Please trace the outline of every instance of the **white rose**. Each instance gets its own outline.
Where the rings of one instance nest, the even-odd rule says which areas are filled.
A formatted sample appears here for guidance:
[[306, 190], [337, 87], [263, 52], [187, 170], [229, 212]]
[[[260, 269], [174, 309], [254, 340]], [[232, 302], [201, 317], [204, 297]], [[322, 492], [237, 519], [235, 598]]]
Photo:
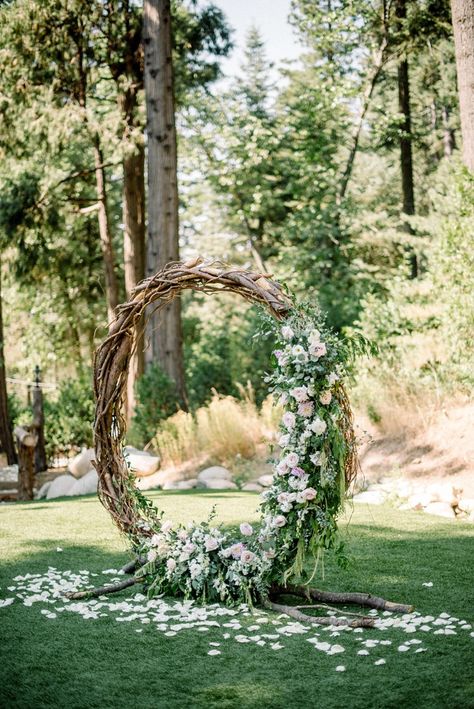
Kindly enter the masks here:
[[207, 552], [213, 551], [213, 550], [217, 549], [219, 543], [217, 539], [213, 537], [208, 536], [205, 540], [205, 548]]
[[285, 434], [281, 435], [278, 441], [278, 443], [280, 446], [280, 447], [284, 448], [289, 445], [288, 444], [290, 439], [290, 435], [288, 434]]
[[308, 350], [311, 357], [315, 359], [318, 359], [323, 356], [327, 353], [327, 348], [325, 343], [319, 343], [310, 345], [309, 350]]
[[173, 525], [173, 522], [170, 520], [165, 520], [161, 525], [161, 531], [166, 534], [168, 532], [172, 529]]
[[150, 544], [155, 547], [160, 545], [163, 540], [162, 536], [157, 534], [155, 534], [151, 537], [150, 542]]
[[288, 467], [293, 468], [297, 466], [299, 461], [299, 457], [296, 453], [292, 452], [286, 456], [285, 461]]
[[323, 434], [326, 430], [327, 426], [326, 422], [319, 418], [315, 418], [310, 424], [309, 427], [315, 434], [319, 435]]
[[172, 558], [168, 558], [166, 563], [168, 571], [171, 573], [175, 570], [177, 565], [176, 561]]
[[320, 342], [321, 334], [317, 329], [315, 329], [310, 332], [308, 336], [308, 340], [311, 345], [315, 345], [319, 343]]
[[147, 559], [150, 563], [151, 562], [155, 561], [158, 555], [156, 550], [155, 549], [151, 549], [147, 554]]
[[315, 452], [315, 453], [310, 455], [310, 459], [313, 464], [317, 466], [321, 465], [321, 453], [320, 451]]
[[242, 563], [251, 563], [255, 558], [255, 554], [247, 549], [246, 549], [242, 551], [242, 553], [240, 559]]
[[305, 489], [302, 493], [303, 497], [306, 501], [311, 501], [315, 499], [317, 494], [316, 490], [310, 487]]
[[319, 400], [322, 405], [329, 405], [332, 399], [332, 395], [330, 391], [326, 390], [327, 391], [322, 392], [320, 396], [319, 395]]
[[282, 419], [283, 425], [289, 430], [290, 430], [295, 427], [296, 418], [294, 413], [290, 412], [285, 412]]
[[286, 340], [291, 340], [294, 336], [294, 332], [291, 327], [287, 326], [283, 326], [281, 329], [281, 333], [282, 337]]
[[253, 528], [250, 524], [245, 522], [240, 525], [240, 532], [245, 536], [251, 536], [253, 533]]
[[300, 387], [296, 387], [290, 390], [290, 395], [298, 402], [300, 402], [307, 401], [308, 397], [308, 389], [305, 385]]
[[335, 385], [334, 384], [337, 380], [338, 382], [339, 376], [334, 372], [333, 372], [328, 375], [328, 382], [329, 386]]
[[276, 467], [276, 472], [280, 475], [285, 475], [288, 471], [289, 469], [287, 464], [284, 459], [280, 461]]

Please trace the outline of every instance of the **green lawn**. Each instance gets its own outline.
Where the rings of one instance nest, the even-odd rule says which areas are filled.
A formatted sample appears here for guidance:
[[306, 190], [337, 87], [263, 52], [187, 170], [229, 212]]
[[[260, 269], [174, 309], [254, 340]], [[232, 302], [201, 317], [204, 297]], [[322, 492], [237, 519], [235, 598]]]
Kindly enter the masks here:
[[[129, 706], [144, 709], [235, 707], [241, 709], [303, 707], [340, 708], [431, 707], [474, 707], [474, 639], [468, 630], [456, 629], [456, 634], [448, 636], [418, 631], [409, 635], [399, 628], [341, 633], [341, 637], [329, 638], [329, 632], [320, 632], [321, 639], [344, 645], [345, 653], [329, 656], [307, 641], [315, 632], [281, 637], [282, 650], [223, 638], [224, 627], [212, 627], [206, 632], [186, 629], [168, 638], [151, 623], [118, 622], [113, 614], [90, 621], [72, 613], [60, 613], [52, 620], [44, 616], [41, 602], [26, 608], [19, 600], [0, 610], [1, 645], [0, 682], [0, 707], [36, 707], [101, 708]], [[474, 618], [474, 526], [415, 513], [401, 513], [390, 508], [357, 506], [351, 513], [350, 527], [341, 524], [353, 562], [344, 572], [327, 562], [325, 580], [317, 583], [331, 590], [368, 590], [394, 600], [414, 603], [422, 615], [438, 616], [442, 611], [470, 623]], [[104, 582], [103, 569], [117, 568], [127, 559], [126, 546], [96, 499], [85, 498], [0, 506], [0, 600], [16, 594], [7, 590], [15, 576], [30, 573], [45, 574], [50, 565], [62, 570], [98, 572], [97, 582]], [[213, 504], [217, 504], [219, 519], [227, 524], [256, 520], [257, 496], [243, 493], [153, 493], [153, 497], [173, 520], [204, 519]], [[368, 656], [359, 656], [362, 639], [391, 639], [392, 645], [371, 649]], [[252, 635], [252, 616], [243, 616], [241, 633]], [[423, 641], [404, 653], [396, 648], [411, 638]], [[210, 642], [219, 642], [220, 656], [209, 656]], [[126, 591], [114, 600], [129, 600], [133, 593]], [[378, 666], [373, 663], [382, 656], [387, 662]], [[423, 646], [427, 651], [415, 654], [414, 648]], [[344, 672], [335, 671], [339, 664], [346, 668]], [[432, 581], [430, 589], [421, 584]]]

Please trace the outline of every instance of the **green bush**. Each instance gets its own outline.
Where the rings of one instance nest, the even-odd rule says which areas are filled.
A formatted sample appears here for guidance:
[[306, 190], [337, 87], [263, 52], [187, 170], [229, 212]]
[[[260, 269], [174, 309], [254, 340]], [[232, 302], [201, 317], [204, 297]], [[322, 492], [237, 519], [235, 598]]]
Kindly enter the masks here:
[[173, 414], [180, 408], [180, 403], [174, 382], [166, 375], [157, 363], [153, 363], [148, 368], [144, 375], [139, 379], [136, 385], [136, 392], [137, 402], [128, 437], [128, 441], [132, 444], [141, 447], [149, 443], [156, 433], [159, 423]]
[[56, 401], [45, 398], [44, 406], [45, 418], [45, 440], [47, 456], [51, 458], [61, 453], [68, 453], [72, 448], [91, 447], [93, 442], [93, 424], [95, 408], [93, 394], [91, 373], [85, 370], [77, 378], [64, 380], [60, 386]]

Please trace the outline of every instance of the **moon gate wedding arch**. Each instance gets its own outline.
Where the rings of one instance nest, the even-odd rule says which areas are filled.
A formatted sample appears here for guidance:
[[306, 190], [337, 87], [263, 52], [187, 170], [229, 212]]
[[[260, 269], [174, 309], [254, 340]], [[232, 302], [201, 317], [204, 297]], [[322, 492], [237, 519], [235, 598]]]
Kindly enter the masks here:
[[[143, 315], [151, 308], [162, 309], [185, 289], [207, 293], [232, 292], [251, 302], [263, 305], [277, 321], [291, 321], [297, 307], [279, 283], [272, 280], [269, 275], [197, 259], [184, 263], [171, 263], [135, 287], [129, 301], [119, 306], [106, 338], [97, 350], [94, 363], [94, 387], [96, 402], [94, 433], [99, 498], [120, 530], [130, 538], [136, 558], [123, 569], [133, 577], [111, 586], [68, 594], [72, 598], [85, 598], [118, 591], [140, 582], [163, 584], [156, 590], [180, 592], [171, 582], [176, 566], [176, 560], [168, 555], [167, 566], [155, 566], [155, 560], [170, 553], [174, 542], [175, 559], [186, 559], [191, 576], [202, 573], [202, 563], [189, 559], [197, 547], [184, 529], [171, 538], [170, 523], [162, 524], [160, 513], [136, 491], [123, 452], [123, 441], [126, 429], [123, 407], [129, 362], [136, 343], [136, 331]], [[321, 624], [373, 625], [375, 619], [347, 612], [343, 618], [309, 615], [300, 611], [304, 606], [283, 605], [275, 600], [283, 594], [301, 597], [310, 603], [318, 602], [351, 604], [402, 612], [410, 611], [411, 606], [393, 603], [367, 593], [328, 593], [300, 585], [285, 583], [293, 574], [277, 565], [279, 544], [285, 547], [284, 562], [292, 562], [297, 555], [301, 571], [305, 552], [314, 547], [313, 521], [309, 508], [300, 509], [296, 523], [291, 526], [290, 515], [275, 514], [313, 503], [320, 492], [310, 486], [312, 477], [298, 465], [298, 454], [289, 452], [276, 469], [282, 483], [274, 485], [267, 495], [267, 512], [262, 529], [252, 544], [231, 543], [226, 535], [205, 525], [195, 527], [193, 537], [214, 560], [211, 564], [206, 556], [208, 577], [213, 569], [215, 589], [222, 585], [221, 600], [232, 601], [223, 579], [223, 574], [232, 575], [234, 585], [247, 584], [248, 600], [261, 602], [268, 607], [304, 621]], [[334, 519], [323, 520], [317, 541], [322, 548], [331, 546], [330, 534], [336, 529], [335, 518], [342, 503], [343, 492], [355, 476], [357, 462], [351, 412], [342, 381], [338, 382], [332, 395], [330, 391], [314, 392], [311, 383], [291, 389], [302, 417], [315, 413], [315, 405], [308, 395], [319, 396], [319, 403], [336, 405], [340, 417], [328, 416], [329, 427], [334, 419], [332, 445], [339, 459], [340, 478], [332, 510]], [[318, 361], [327, 351], [319, 330], [309, 328], [299, 340], [291, 326], [281, 328], [297, 372], [304, 372], [304, 362], [313, 359], [313, 375], [333, 384], [340, 377], [327, 373]], [[305, 438], [324, 433], [328, 424], [317, 418], [310, 421], [303, 418]], [[279, 445], [288, 446], [298, 416], [287, 410], [286, 430]], [[281, 350], [276, 353], [283, 380], [289, 357]], [[310, 456], [315, 465], [321, 465], [321, 455], [328, 457], [324, 450]], [[150, 551], [144, 557], [137, 540], [144, 540]], [[240, 529], [244, 535], [253, 535], [252, 526], [243, 524]], [[309, 359], [301, 342], [315, 355]], [[335, 488], [336, 472], [333, 480], [323, 484]], [[280, 575], [271, 574], [273, 563]], [[286, 537], [281, 537], [281, 527], [285, 527]], [[313, 512], [322, 512], [313, 504]], [[192, 593], [192, 584], [186, 589]]]

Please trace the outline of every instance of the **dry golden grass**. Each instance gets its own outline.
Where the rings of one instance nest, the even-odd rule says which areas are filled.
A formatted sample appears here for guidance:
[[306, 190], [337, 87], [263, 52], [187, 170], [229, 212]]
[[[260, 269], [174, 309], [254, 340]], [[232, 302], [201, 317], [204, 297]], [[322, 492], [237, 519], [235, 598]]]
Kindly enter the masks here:
[[153, 442], [162, 459], [162, 467], [175, 466], [202, 457], [203, 453], [216, 462], [228, 462], [237, 457], [249, 459], [256, 455], [259, 444], [266, 439], [272, 438], [277, 428], [277, 422], [282, 412], [269, 396], [259, 409], [256, 404], [251, 390], [241, 388], [242, 399], [214, 394], [208, 405], [197, 409], [194, 415], [180, 411], [165, 421], [160, 427]]

